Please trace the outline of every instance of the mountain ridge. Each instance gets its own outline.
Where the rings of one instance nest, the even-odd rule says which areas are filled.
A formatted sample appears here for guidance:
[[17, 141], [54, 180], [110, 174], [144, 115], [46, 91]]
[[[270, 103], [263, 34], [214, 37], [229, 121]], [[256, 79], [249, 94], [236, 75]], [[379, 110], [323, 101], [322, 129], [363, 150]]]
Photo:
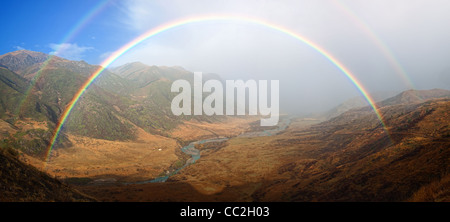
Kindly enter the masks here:
[[[448, 183], [448, 167], [450, 130], [449, 125], [450, 91], [438, 89], [426, 90], [409, 90], [376, 102], [386, 125], [382, 125], [370, 106], [346, 107], [337, 111], [342, 113], [319, 123], [311, 124], [307, 120], [295, 119], [286, 131], [273, 136], [249, 138], [235, 136], [247, 130], [242, 122], [235, 122], [231, 129], [224, 126], [218, 131], [212, 130], [219, 125], [207, 124], [221, 119], [217, 117], [172, 116], [169, 107], [174, 95], [170, 93], [170, 82], [181, 77], [191, 81], [194, 74], [179, 67], [165, 67], [149, 66], [142, 63], [131, 63], [106, 71], [88, 88], [70, 114], [54, 147], [56, 153], [64, 157], [49, 164], [55, 164], [52, 172], [64, 171], [63, 175], [81, 176], [96, 175], [91, 178], [68, 178], [68, 181], [103, 180], [114, 175], [167, 175], [169, 171], [181, 166], [188, 159], [177, 147], [208, 136], [227, 135], [230, 139], [217, 147], [197, 146], [203, 156], [200, 160], [171, 177], [165, 188], [152, 184], [113, 187], [101, 186], [85, 186], [81, 190], [101, 200], [115, 200], [116, 189], [124, 189], [125, 199], [130, 197], [151, 198], [146, 201], [163, 200], [173, 200], [180, 197], [169, 195], [182, 195], [181, 200], [191, 200], [264, 201], [403, 201], [411, 198], [428, 200], [425, 193], [438, 192]], [[88, 201], [92, 199], [74, 193], [65, 197], [64, 185], [16, 162], [14, 155], [26, 155], [43, 159], [56, 125], [69, 102], [87, 79], [99, 66], [88, 64], [82, 61], [72, 61], [53, 56], [54, 60], [43, 66], [50, 55], [36, 53], [37, 58], [31, 59], [33, 52], [19, 51], [0, 57], [0, 158], [11, 165], [2, 165], [2, 169], [17, 168], [2, 172], [2, 186], [15, 188], [8, 195], [6, 201], [13, 200], [16, 192], [26, 189], [24, 196], [16, 196], [26, 201], [53, 200], [69, 201], [74, 200]], [[79, 164], [76, 173], [72, 163], [74, 154], [97, 163], [92, 165]], [[165, 192], [168, 187], [179, 188], [189, 184], [196, 193]], [[125, 157], [130, 159], [143, 157], [138, 164], [109, 162], [113, 156], [117, 162]], [[39, 175], [28, 179], [31, 184], [43, 177], [46, 185], [27, 186], [28, 175]], [[162, 163], [148, 165], [153, 157], [161, 158]], [[101, 170], [107, 164], [115, 165], [113, 169]], [[445, 192], [435, 200], [446, 200]], [[51, 189], [55, 189], [55, 197], [48, 196]], [[185, 127], [174, 134], [173, 130], [180, 126]], [[140, 195], [127, 195], [135, 191]], [[18, 73], [7, 68], [12, 66]], [[182, 125], [191, 120], [191, 125]], [[205, 135], [198, 131], [209, 131]]]
[[[67, 147], [61, 144], [70, 145], [66, 139], [65, 133], [73, 133], [78, 135], [101, 139], [114, 140], [135, 140], [136, 126], [143, 129], [149, 133], [165, 136], [169, 136], [168, 132], [184, 122], [193, 119], [204, 121], [213, 121], [221, 119], [220, 117], [188, 116], [174, 116], [170, 110], [171, 99], [176, 95], [170, 91], [171, 82], [179, 78], [184, 78], [192, 81], [193, 73], [179, 68], [148, 66], [141, 64], [146, 68], [133, 78], [124, 78], [106, 69], [101, 74], [86, 91], [79, 100], [66, 121], [60, 135], [62, 143], [57, 143], [56, 146]], [[30, 154], [36, 155], [39, 150], [43, 151], [49, 142], [53, 131], [67, 105], [89, 76], [101, 67], [97, 65], [90, 65], [83, 61], [72, 61], [38, 52], [20, 50], [0, 56], [0, 65], [7, 67], [14, 67], [15, 72], [5, 68], [0, 69], [0, 89], [3, 93], [0, 97], [0, 117], [12, 124], [29, 118], [36, 121], [46, 122], [46, 132], [40, 132], [40, 141], [26, 140], [28, 134], [37, 134], [33, 131], [19, 132], [14, 135], [3, 137], [4, 143], [21, 147], [26, 151], [34, 150]]]

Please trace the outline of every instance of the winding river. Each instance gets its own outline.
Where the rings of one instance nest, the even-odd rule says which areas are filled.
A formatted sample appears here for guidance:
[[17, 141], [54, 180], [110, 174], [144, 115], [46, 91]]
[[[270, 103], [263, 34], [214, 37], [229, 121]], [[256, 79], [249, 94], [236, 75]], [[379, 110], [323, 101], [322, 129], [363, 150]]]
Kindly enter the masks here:
[[[186, 154], [191, 156], [182, 167], [179, 168], [167, 175], [155, 178], [155, 179], [144, 181], [136, 182], [133, 184], [140, 184], [160, 182], [164, 182], [171, 176], [177, 174], [181, 170], [190, 165], [196, 162], [201, 156], [199, 150], [195, 148], [195, 144], [201, 144], [213, 142], [220, 142], [229, 140], [230, 139], [225, 137], [223, 138], [214, 138], [201, 140], [192, 142], [188, 145], [181, 148], [182, 152]], [[254, 137], [271, 136], [283, 131], [288, 127], [291, 122], [291, 118], [284, 118], [280, 120], [277, 128], [262, 131], [254, 132], [250, 132], [244, 133], [236, 137]]]

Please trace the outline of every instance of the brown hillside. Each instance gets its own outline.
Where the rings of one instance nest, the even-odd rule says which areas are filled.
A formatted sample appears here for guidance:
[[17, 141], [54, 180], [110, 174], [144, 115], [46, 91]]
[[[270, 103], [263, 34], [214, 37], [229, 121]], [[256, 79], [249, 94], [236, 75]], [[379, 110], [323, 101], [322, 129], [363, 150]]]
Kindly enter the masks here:
[[0, 149], [0, 202], [18, 202], [27, 201], [40, 202], [51, 202], [55, 201], [59, 202], [78, 201], [93, 201], [96, 200], [83, 194], [71, 188], [57, 180], [45, 174], [30, 166], [23, 163], [16, 158], [18, 154], [16, 150], [7, 148], [5, 149]]
[[448, 197], [446, 176], [450, 171], [450, 99], [434, 99], [419, 103], [385, 106], [381, 108], [389, 131], [388, 135], [372, 111], [368, 108], [354, 109], [338, 117], [322, 123], [306, 127], [304, 120], [295, 120], [285, 132], [276, 136], [247, 138], [233, 138], [224, 145], [202, 151], [202, 157], [195, 163], [170, 178], [168, 182], [106, 187], [81, 187], [82, 190], [105, 201], [413, 201], [447, 201]]

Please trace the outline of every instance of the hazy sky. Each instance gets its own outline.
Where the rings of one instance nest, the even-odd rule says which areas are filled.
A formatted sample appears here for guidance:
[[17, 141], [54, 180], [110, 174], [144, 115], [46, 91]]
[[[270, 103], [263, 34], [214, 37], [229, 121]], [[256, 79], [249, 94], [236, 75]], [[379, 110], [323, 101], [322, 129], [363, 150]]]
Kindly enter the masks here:
[[[10, 6], [12, 13], [1, 16], [10, 16], [11, 23], [4, 28], [11, 36], [3, 36], [2, 53], [22, 48], [50, 53], [58, 49], [64, 49], [57, 55], [76, 60], [82, 59], [97, 65], [111, 53], [140, 34], [161, 24], [186, 17], [210, 14], [219, 14], [249, 16], [278, 24], [315, 42], [341, 62], [355, 75], [369, 92], [388, 90], [402, 90], [414, 87], [418, 89], [443, 88], [450, 89], [450, 2], [446, 0], [385, 0], [363, 1], [357, 0], [285, 1], [184, 0], [174, 1], [123, 0], [119, 1], [72, 1], [56, 4], [52, 0], [41, 3], [34, 1], [18, 1]], [[334, 106], [348, 98], [359, 95], [356, 88], [331, 62], [307, 45], [283, 33], [243, 21], [211, 21], [187, 25], [167, 31], [147, 40], [118, 59], [114, 65], [137, 61], [152, 65], [182, 66], [191, 71], [217, 73], [225, 79], [280, 79], [281, 106], [296, 111], [306, 113]], [[70, 38], [64, 38], [74, 26], [94, 8], [101, 5], [100, 9], [91, 15]], [[39, 28], [32, 27], [28, 23], [39, 23]], [[27, 26], [32, 29], [32, 33], [27, 32]], [[38, 6], [45, 4], [49, 7]]]

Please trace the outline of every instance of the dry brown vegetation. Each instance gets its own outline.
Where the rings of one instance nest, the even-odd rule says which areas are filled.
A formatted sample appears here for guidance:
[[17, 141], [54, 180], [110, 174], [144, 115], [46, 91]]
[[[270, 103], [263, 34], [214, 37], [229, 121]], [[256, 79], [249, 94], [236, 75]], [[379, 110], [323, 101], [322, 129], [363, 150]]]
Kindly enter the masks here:
[[415, 202], [450, 202], [450, 175], [447, 175], [442, 178], [427, 185], [423, 186], [417, 191], [413, 194], [411, 198], [408, 199], [408, 201]]
[[237, 118], [227, 117], [226, 119], [212, 123], [195, 121], [196, 120], [188, 121], [171, 131], [171, 136], [178, 139], [182, 141], [193, 141], [202, 139], [207, 138], [211, 138], [219, 136], [226, 137], [233, 137], [238, 135], [251, 129], [251, 124], [260, 119], [255, 117], [243, 118]]
[[17, 159], [19, 152], [11, 148], [0, 149], [0, 202], [6, 202], [31, 201], [35, 202], [62, 201], [98, 201], [93, 198], [81, 193], [67, 185], [60, 182], [59, 180], [55, 179], [31, 166], [25, 164]]
[[[0, 174], [0, 201], [78, 201], [91, 200], [54, 178], [60, 178], [103, 201], [448, 201], [448, 177], [450, 169], [450, 91], [437, 89], [420, 91], [408, 90], [377, 104], [387, 126], [386, 131], [370, 107], [353, 108], [359, 105], [341, 106], [324, 116], [337, 116], [320, 123], [313, 119], [297, 119], [281, 134], [269, 136], [259, 136], [259, 132], [270, 128], [259, 127], [259, 118], [238, 118], [222, 116], [173, 116], [169, 109], [173, 95], [169, 93], [170, 82], [181, 78], [192, 79], [194, 74], [178, 67], [160, 67], [134, 63], [122, 66], [117, 75], [106, 70], [85, 93], [72, 111], [56, 141], [48, 162], [43, 162], [49, 142], [64, 110], [88, 77], [100, 67], [81, 62], [55, 57], [40, 71], [41, 66], [50, 56], [43, 53], [21, 50], [0, 56], [1, 61], [0, 76]], [[184, 165], [190, 157], [179, 149], [190, 142], [215, 137], [230, 137], [227, 141], [198, 145], [202, 158], [170, 178], [166, 183], [157, 183], [125, 185], [121, 182], [135, 182], [167, 175]], [[254, 131], [253, 137], [238, 137], [246, 131]], [[29, 82], [40, 69], [38, 78]], [[45, 173], [41, 172], [19, 160], [34, 166]]]
[[[450, 124], [450, 99], [432, 99], [404, 104], [393, 104], [382, 106], [380, 111], [384, 117], [388, 131], [384, 129], [370, 108], [366, 107], [351, 110], [335, 118], [322, 122], [312, 119], [295, 119], [285, 131], [277, 135], [257, 137], [235, 137], [247, 131], [260, 130], [254, 119], [232, 118], [214, 123], [190, 121], [171, 131], [169, 137], [152, 135], [137, 127], [137, 139], [133, 141], [110, 141], [68, 134], [73, 147], [54, 150], [47, 165], [40, 160], [24, 154], [20, 158], [48, 173], [75, 185], [77, 189], [102, 201], [449, 201]], [[166, 183], [126, 184], [121, 183], [147, 180], [163, 175], [176, 169], [189, 158], [178, 149], [189, 142], [219, 136], [233, 137], [226, 141], [195, 145], [201, 152], [201, 159], [172, 176]], [[30, 182], [31, 187], [43, 190], [22, 196], [15, 200], [36, 201], [47, 199], [51, 189], [70, 188], [59, 182], [37, 185]], [[23, 180], [16, 185], [3, 179], [4, 188], [11, 199], [14, 192], [30, 191]], [[62, 201], [86, 200], [81, 196], [64, 195], [59, 193]], [[43, 127], [41, 123], [23, 123], [19, 126], [32, 129]], [[0, 126], [5, 130], [15, 130], [5, 123]], [[18, 155], [13, 152], [5, 150], [8, 155]], [[19, 178], [22, 173], [16, 173], [12, 176]], [[11, 177], [12, 170], [7, 178]]]
[[68, 135], [73, 147], [53, 150], [47, 163], [28, 155], [21, 159], [50, 174], [72, 182], [84, 181], [84, 183], [102, 183], [142, 181], [157, 177], [164, 173], [175, 169], [175, 165], [180, 165], [179, 161], [183, 162], [187, 159], [180, 151], [181, 144], [189, 141], [220, 136], [226, 136], [237, 135], [249, 129], [249, 124], [254, 119], [228, 118], [227, 122], [209, 123], [204, 123], [192, 121], [178, 127], [174, 132], [172, 138], [149, 134], [136, 126], [137, 138], [135, 141], [112, 141], [72, 135]]
[[136, 185], [101, 187], [81, 187], [84, 191], [105, 201], [448, 201], [448, 178], [450, 154], [449, 146], [450, 142], [450, 101], [446, 99], [438, 99], [418, 103], [386, 106], [381, 109], [390, 133], [390, 137], [383, 129], [370, 109], [365, 108], [352, 110], [337, 118], [308, 127], [304, 127], [304, 120], [297, 120], [283, 133], [275, 136], [246, 138], [238, 137], [221, 144], [215, 149], [211, 147], [204, 147], [201, 159], [170, 178], [168, 182]]

